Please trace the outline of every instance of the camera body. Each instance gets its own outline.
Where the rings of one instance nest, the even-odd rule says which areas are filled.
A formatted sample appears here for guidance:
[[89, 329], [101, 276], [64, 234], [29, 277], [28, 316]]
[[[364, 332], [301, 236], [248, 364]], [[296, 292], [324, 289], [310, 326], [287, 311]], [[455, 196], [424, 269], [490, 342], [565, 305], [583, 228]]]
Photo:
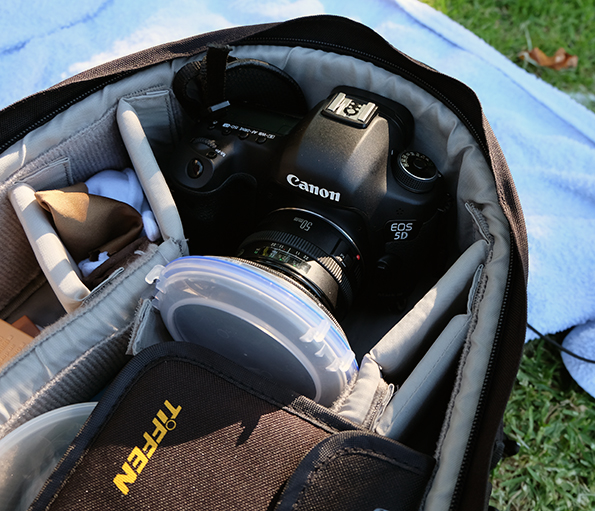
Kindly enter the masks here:
[[230, 106], [218, 115], [200, 120], [167, 160], [163, 170], [176, 201], [192, 254], [236, 255], [287, 274], [317, 296], [338, 317], [346, 312], [364, 282], [374, 295], [396, 300], [407, 295], [421, 276], [433, 270], [433, 260], [440, 251], [442, 227], [450, 203], [443, 177], [426, 155], [408, 149], [413, 137], [414, 121], [410, 112], [401, 104], [367, 91], [344, 86], [337, 88], [304, 116], [298, 117], [243, 104]]

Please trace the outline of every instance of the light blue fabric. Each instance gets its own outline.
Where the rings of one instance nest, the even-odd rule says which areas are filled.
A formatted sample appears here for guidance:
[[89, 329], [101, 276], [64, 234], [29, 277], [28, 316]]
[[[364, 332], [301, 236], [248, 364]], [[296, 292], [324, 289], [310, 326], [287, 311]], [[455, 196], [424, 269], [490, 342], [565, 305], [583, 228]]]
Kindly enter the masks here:
[[0, 108], [25, 96], [48, 87], [78, 72], [111, 59], [154, 45], [230, 26], [272, 22], [304, 15], [327, 13], [350, 17], [373, 28], [405, 53], [465, 82], [477, 93], [510, 166], [525, 213], [530, 246], [529, 321], [537, 329], [551, 334], [595, 319], [595, 115], [564, 94], [515, 65], [477, 37], [435, 10], [415, 0], [258, 0], [244, 1], [172, 0], [168, 2], [152, 0], [63, 0], [59, 2], [4, 0], [0, 8]]

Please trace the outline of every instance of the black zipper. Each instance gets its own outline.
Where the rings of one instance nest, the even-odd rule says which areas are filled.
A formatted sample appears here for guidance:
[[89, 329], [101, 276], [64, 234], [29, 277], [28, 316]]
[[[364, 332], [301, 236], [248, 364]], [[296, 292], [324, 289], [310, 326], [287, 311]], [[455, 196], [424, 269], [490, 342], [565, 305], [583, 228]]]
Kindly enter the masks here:
[[513, 233], [509, 230], [511, 243], [510, 245], [509, 268], [502, 302], [503, 306], [501, 311], [499, 317], [492, 348], [486, 369], [484, 380], [478, 401], [477, 409], [470, 429], [469, 438], [461, 464], [449, 511], [454, 511], [459, 509], [462, 487], [468, 471], [469, 459], [474, 448], [478, 429], [478, 425], [483, 417], [487, 392], [492, 383], [492, 376], [502, 334], [505, 315], [512, 285], [512, 273], [514, 258], [515, 243]]

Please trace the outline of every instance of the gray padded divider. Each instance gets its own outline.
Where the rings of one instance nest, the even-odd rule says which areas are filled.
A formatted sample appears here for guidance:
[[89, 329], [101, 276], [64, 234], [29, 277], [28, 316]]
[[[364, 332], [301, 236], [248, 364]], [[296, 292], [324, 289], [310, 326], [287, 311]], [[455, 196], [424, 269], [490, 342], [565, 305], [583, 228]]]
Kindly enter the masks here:
[[145, 277], [156, 264], [165, 264], [182, 254], [180, 246], [171, 239], [158, 246], [150, 245], [146, 253], [131, 264], [126, 272], [121, 273], [92, 292], [84, 303], [74, 312], [64, 317], [41, 333], [29, 347], [18, 355], [0, 370], [0, 423], [4, 423], [21, 410], [27, 400], [63, 369], [76, 361], [80, 355], [99, 342], [123, 328], [132, 320], [140, 296], [148, 287]]
[[398, 440], [412, 423], [414, 418], [419, 415], [430, 401], [431, 394], [438, 390], [439, 386], [448, 373], [452, 371], [459, 356], [466, 337], [471, 319], [469, 314], [456, 316], [452, 319], [396, 393], [387, 407], [381, 419], [377, 424], [375, 431], [380, 434]]
[[131, 327], [130, 325], [90, 348], [72, 363], [57, 374], [25, 402], [18, 412], [13, 414], [0, 428], [0, 439], [20, 425], [44, 413], [63, 406], [90, 400], [106, 386], [113, 377], [117, 374], [128, 359], [125, 354]]
[[371, 356], [381, 367], [385, 375], [390, 375], [400, 381], [407, 376], [408, 372], [429, 348], [435, 337], [434, 333], [437, 325], [445, 326], [452, 315], [464, 310], [472, 281], [477, 269], [487, 256], [487, 245], [484, 240], [479, 240], [468, 249], [452, 266], [433, 288], [417, 303], [413, 309], [386, 334], [371, 351]]

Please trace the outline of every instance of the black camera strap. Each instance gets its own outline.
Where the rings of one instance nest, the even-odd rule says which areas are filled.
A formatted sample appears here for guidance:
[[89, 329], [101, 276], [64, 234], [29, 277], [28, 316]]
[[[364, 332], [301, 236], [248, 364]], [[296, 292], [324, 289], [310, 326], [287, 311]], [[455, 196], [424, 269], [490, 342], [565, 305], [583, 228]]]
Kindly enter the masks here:
[[187, 64], [179, 70], [174, 79], [173, 86], [174, 93], [184, 109], [197, 120], [225, 108], [231, 104], [240, 103], [269, 109], [291, 115], [303, 116], [308, 110], [304, 96], [297, 82], [282, 70], [268, 63], [254, 59], [238, 59], [230, 56], [231, 46], [210, 45], [205, 56], [200, 62], [195, 61]]
[[190, 62], [179, 70], [174, 79], [173, 86], [174, 93], [184, 108], [190, 115], [200, 118], [210, 111], [214, 111], [229, 104], [225, 98], [226, 86], [226, 68], [229, 61], [229, 53], [232, 47], [219, 45], [210, 45], [206, 55], [201, 62], [196, 61]]
[[228, 63], [238, 59], [228, 57], [232, 47], [219, 45], [211, 45], [208, 49], [207, 53], [202, 62], [200, 72], [200, 80], [202, 84], [205, 104], [210, 112], [227, 107], [229, 103], [226, 98], [226, 80]]

